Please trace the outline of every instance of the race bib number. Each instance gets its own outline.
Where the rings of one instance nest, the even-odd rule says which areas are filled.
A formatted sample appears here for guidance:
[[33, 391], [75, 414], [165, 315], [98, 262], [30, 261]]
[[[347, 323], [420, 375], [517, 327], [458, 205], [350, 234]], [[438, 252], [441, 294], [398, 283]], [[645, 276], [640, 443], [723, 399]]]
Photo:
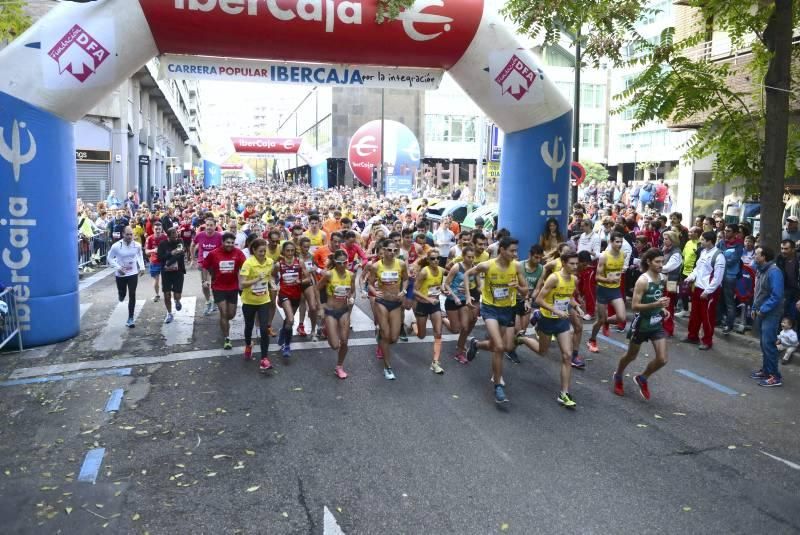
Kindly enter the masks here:
[[251, 286], [251, 290], [254, 296], [262, 296], [266, 294], [268, 290], [268, 286], [269, 286], [267, 281], [263, 281], [255, 283]]
[[347, 298], [350, 287], [346, 286], [336, 286], [334, 289], [334, 297], [339, 300], [343, 300]]
[[677, 292], [678, 286], [678, 285], [677, 281], [667, 281], [666, 288], [667, 288], [667, 292], [673, 293]]
[[507, 287], [502, 287], [498, 288], [493, 288], [493, 298], [499, 300], [508, 299], [510, 295], [510, 289]]
[[124, 271], [129, 272], [134, 270], [135, 263], [131, 261], [132, 262], [128, 262], [124, 263], [123, 268]]
[[439, 286], [433, 286], [429, 288], [428, 292], [428, 296], [432, 297], [436, 297], [440, 296], [441, 290]]
[[203, 250], [202, 253], [202, 259], [205, 260], [208, 256], [210, 253], [211, 252], [207, 250]]
[[177, 262], [173, 262], [173, 263], [165, 265], [164, 270], [170, 272], [175, 272], [179, 270], [179, 266]]
[[220, 273], [232, 273], [235, 268], [235, 261], [231, 260], [219, 261], [219, 269]]
[[313, 269], [313, 262], [311, 261], [305, 261], [305, 266], [308, 271], [312, 271]]
[[381, 282], [389, 284], [393, 283], [397, 283], [399, 280], [399, 271], [384, 271], [381, 275]]
[[657, 325], [661, 323], [662, 321], [662, 315], [658, 314], [650, 317], [650, 324], [653, 325]]
[[283, 282], [287, 284], [297, 284], [299, 281], [299, 275], [296, 273], [292, 272], [290, 273], [285, 273], [282, 278]]
[[554, 302], [554, 307], [558, 312], [562, 312], [566, 313], [569, 309], [570, 299], [556, 299]]

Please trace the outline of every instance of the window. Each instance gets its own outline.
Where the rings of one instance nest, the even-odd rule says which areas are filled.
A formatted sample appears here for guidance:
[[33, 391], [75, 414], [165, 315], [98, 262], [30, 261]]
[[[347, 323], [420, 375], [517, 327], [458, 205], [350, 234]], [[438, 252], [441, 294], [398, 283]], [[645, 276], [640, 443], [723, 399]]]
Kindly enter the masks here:
[[603, 109], [605, 102], [605, 86], [597, 84], [581, 84], [581, 107], [584, 108]]
[[603, 140], [604, 124], [581, 124], [581, 148], [594, 149], [602, 148], [603, 144]]
[[476, 138], [475, 131], [475, 117], [439, 115], [426, 115], [425, 138], [427, 142], [475, 142]]

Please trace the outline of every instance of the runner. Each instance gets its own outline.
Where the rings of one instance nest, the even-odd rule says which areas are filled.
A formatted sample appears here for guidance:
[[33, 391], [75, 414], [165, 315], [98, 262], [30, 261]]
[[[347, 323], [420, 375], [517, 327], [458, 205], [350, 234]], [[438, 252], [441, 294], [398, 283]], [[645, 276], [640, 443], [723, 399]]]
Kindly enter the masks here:
[[207, 303], [205, 308], [204, 315], [208, 316], [213, 312], [214, 306], [214, 302], [211, 298], [210, 285], [205, 283], [210, 282], [210, 274], [205, 266], [205, 260], [211, 252], [222, 245], [222, 234], [216, 230], [216, 220], [212, 214], [205, 217], [205, 229], [197, 234], [194, 240], [191, 252], [190, 268], [192, 266], [196, 257], [198, 266], [201, 271], [202, 290]]
[[320, 217], [316, 214], [312, 214], [308, 216], [308, 230], [303, 234], [310, 239], [311, 247], [311, 253], [313, 254], [317, 248], [327, 244], [327, 238], [326, 233], [320, 230]]
[[[596, 339], [597, 335], [602, 327], [604, 337], [610, 336], [608, 324], [626, 318], [625, 302], [620, 292], [620, 282], [625, 260], [622, 250], [623, 235], [618, 232], [612, 232], [609, 237], [609, 247], [599, 258], [596, 277], [597, 282], [596, 307], [597, 319], [593, 326], [590, 338], [587, 344], [589, 351], [595, 353], [599, 352]], [[614, 316], [608, 317], [607, 304], [611, 304], [615, 312]]]
[[627, 352], [619, 361], [617, 369], [613, 377], [613, 390], [616, 395], [624, 396], [623, 377], [626, 367], [637, 358], [641, 345], [649, 340], [652, 342], [656, 354], [641, 374], [632, 376], [642, 396], [645, 400], [651, 399], [648, 383], [650, 376], [667, 364], [667, 334], [663, 327], [663, 320], [669, 317], [670, 312], [667, 310], [670, 300], [665, 291], [665, 278], [661, 273], [664, 261], [664, 254], [660, 249], [650, 248], [641, 258], [641, 269], [644, 273], [636, 281], [631, 305], [635, 315], [628, 332], [629, 344]]
[[549, 348], [551, 337], [555, 336], [561, 353], [560, 380], [560, 391], [556, 400], [566, 408], [575, 409], [577, 405], [570, 391], [573, 347], [573, 338], [571, 333], [570, 312], [571, 307], [579, 317], [584, 314], [575, 298], [577, 279], [575, 275], [578, 265], [578, 254], [568, 251], [560, 256], [561, 269], [549, 275], [536, 299], [541, 315], [537, 323], [538, 341], [528, 337], [517, 337], [517, 342], [525, 345], [534, 352], [544, 356]]
[[279, 281], [278, 304], [284, 312], [284, 321], [278, 339], [278, 343], [281, 348], [283, 358], [288, 360], [291, 356], [291, 343], [294, 319], [294, 315], [299, 306], [303, 290], [303, 284], [308, 282], [308, 273], [305, 267], [296, 256], [296, 247], [292, 241], [285, 241], [281, 249], [281, 257], [273, 267], [273, 277], [277, 277]]
[[400, 251], [396, 244], [390, 240], [386, 239], [381, 242], [381, 259], [371, 266], [368, 279], [370, 292], [375, 298], [375, 310], [379, 326], [377, 334], [384, 366], [384, 377], [388, 380], [395, 380], [396, 376], [391, 366], [390, 345], [397, 342], [402, 324], [402, 300], [407, 290], [408, 280], [408, 274], [406, 264], [394, 257]]
[[329, 346], [338, 353], [337, 365], [334, 372], [338, 378], [345, 379], [349, 376], [342, 367], [347, 354], [350, 329], [350, 314], [354, 303], [355, 289], [355, 276], [346, 267], [348, 260], [348, 254], [343, 250], [339, 249], [332, 254], [329, 261], [329, 268], [323, 276], [320, 282], [320, 293], [325, 292], [327, 297], [324, 307], [325, 319]]
[[[533, 244], [530, 249], [528, 258], [522, 263], [522, 267], [529, 291], [527, 296], [517, 292], [517, 300], [515, 308], [515, 329], [518, 334], [524, 335], [531, 318], [532, 312], [532, 307], [524, 305], [527, 298], [531, 304], [535, 296], [535, 290], [544, 271], [544, 267], [541, 263], [544, 254], [541, 246], [537, 244]], [[515, 349], [505, 353], [505, 357], [517, 364], [521, 363]]]
[[128, 294], [128, 319], [125, 325], [129, 328], [135, 328], [134, 314], [136, 302], [136, 291], [138, 284], [138, 278], [146, 271], [141, 246], [133, 240], [133, 230], [129, 226], [122, 229], [122, 240], [115, 242], [110, 249], [108, 255], [108, 263], [115, 271], [119, 302], [123, 302]]
[[466, 341], [471, 331], [473, 325], [472, 318], [472, 310], [478, 307], [473, 297], [473, 305], [467, 306], [467, 294], [471, 283], [476, 277], [468, 281], [464, 274], [474, 266], [475, 250], [472, 245], [463, 245], [461, 252], [463, 260], [452, 266], [443, 285], [443, 290], [446, 295], [445, 308], [449, 313], [447, 318], [443, 318], [443, 323], [451, 333], [459, 333], [456, 352], [452, 357], [461, 364], [467, 364], [466, 351]]
[[[517, 291], [527, 295], [528, 289], [521, 265], [516, 261], [518, 253], [518, 240], [511, 237], [505, 237], [498, 243], [498, 257], [474, 266], [465, 273], [465, 277], [485, 274], [482, 294], [481, 315], [486, 323], [489, 339], [479, 342], [474, 338], [470, 338], [468, 343], [467, 358], [471, 362], [475, 357], [479, 349], [490, 350], [492, 354], [492, 381], [494, 385], [496, 403], [508, 402], [505, 392], [503, 377], [503, 353], [514, 349], [515, 323], [514, 310], [517, 300]], [[473, 306], [473, 295], [467, 295], [467, 306]], [[526, 305], [530, 307], [530, 300], [526, 297]]]
[[230, 338], [230, 320], [234, 318], [238, 307], [239, 285], [239, 273], [246, 259], [241, 250], [235, 248], [235, 234], [227, 232], [222, 235], [222, 246], [210, 252], [205, 259], [205, 267], [211, 279], [203, 282], [204, 287], [212, 289], [214, 301], [219, 308], [220, 314], [219, 324], [224, 338], [223, 349], [228, 350], [232, 349]]
[[167, 311], [164, 323], [168, 324], [173, 321], [172, 308], [172, 301], [174, 297], [175, 311], [182, 310], [181, 298], [185, 274], [185, 254], [184, 243], [180, 236], [178, 226], [172, 226], [166, 233], [168, 239], [160, 243], [157, 250], [157, 255], [162, 268], [161, 272], [162, 286], [164, 294], [164, 304]]
[[163, 232], [161, 221], [156, 221], [153, 225], [153, 234], [147, 237], [145, 252], [149, 257], [150, 265], [150, 275], [153, 280], [153, 286], [155, 294], [153, 298], [153, 302], [158, 302], [160, 298], [160, 282], [161, 264], [158, 257], [158, 247], [162, 242], [167, 240], [167, 236]]
[[433, 373], [441, 375], [444, 371], [440, 364], [440, 360], [442, 340], [442, 317], [439, 297], [442, 291], [444, 271], [440, 266], [440, 251], [434, 248], [430, 250], [425, 258], [421, 259], [419, 263], [420, 269], [418, 273], [414, 292], [416, 304], [415, 310], [416, 320], [416, 334], [419, 339], [424, 339], [426, 335], [426, 326], [429, 318], [432, 326], [434, 338], [433, 357], [430, 368]]
[[244, 319], [244, 335], [245, 339], [244, 360], [252, 360], [252, 334], [256, 318], [258, 318], [260, 334], [260, 348], [261, 352], [259, 368], [263, 373], [273, 368], [268, 356], [269, 338], [269, 319], [274, 316], [274, 303], [271, 299], [270, 284], [274, 262], [267, 255], [267, 242], [261, 238], [256, 238], [250, 245], [251, 256], [245, 261], [239, 274], [239, 284], [242, 291], [242, 311]]
[[315, 271], [315, 267], [312, 254], [310, 252], [310, 239], [303, 235], [299, 240], [299, 249], [298, 258], [303, 264], [309, 276], [308, 281], [302, 284], [303, 292], [299, 309], [299, 324], [297, 330], [297, 335], [304, 337], [309, 336], [305, 330], [304, 323], [307, 310], [308, 312], [311, 326], [312, 342], [318, 341], [317, 328], [318, 330], [318, 315], [321, 309], [318, 300], [319, 296], [316, 286], [316, 279], [313, 275]]

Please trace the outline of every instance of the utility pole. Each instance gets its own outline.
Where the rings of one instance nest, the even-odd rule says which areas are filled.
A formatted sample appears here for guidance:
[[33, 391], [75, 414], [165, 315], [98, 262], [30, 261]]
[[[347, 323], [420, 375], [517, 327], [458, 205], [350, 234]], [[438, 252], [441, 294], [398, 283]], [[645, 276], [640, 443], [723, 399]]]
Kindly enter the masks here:
[[[573, 162], [580, 162], [580, 141], [581, 137], [580, 126], [581, 79], [582, 48], [581, 43], [582, 38], [581, 31], [581, 24], [579, 23], [577, 30], [575, 43], [575, 62], [574, 93], [574, 103], [573, 116], [574, 120], [573, 129]], [[577, 185], [572, 185], [570, 189], [570, 206], [574, 205], [577, 201], [578, 191]]]

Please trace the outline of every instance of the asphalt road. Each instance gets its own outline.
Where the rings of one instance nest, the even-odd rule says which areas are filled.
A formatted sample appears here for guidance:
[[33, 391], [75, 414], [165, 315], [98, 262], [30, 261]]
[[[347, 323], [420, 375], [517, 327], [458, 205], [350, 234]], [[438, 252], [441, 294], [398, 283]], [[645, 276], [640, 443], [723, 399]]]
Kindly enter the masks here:
[[[36, 379], [43, 383], [0, 385], [0, 533], [266, 533], [476, 533], [800, 533], [800, 435], [797, 424], [800, 387], [800, 365], [785, 366], [784, 388], [760, 389], [747, 376], [759, 364], [758, 347], [736, 338], [719, 338], [711, 353], [670, 341], [670, 363], [650, 381], [653, 399], [645, 403], [626, 377], [627, 396], [619, 399], [610, 390], [610, 377], [622, 349], [605, 340], [585, 371], [575, 372], [572, 391], [580, 407], [572, 412], [557, 405], [558, 369], [555, 349], [544, 359], [521, 348], [522, 365], [506, 364], [505, 376], [510, 403], [498, 407], [493, 401], [487, 352], [465, 367], [446, 357], [443, 377], [428, 371], [432, 343], [399, 343], [393, 350], [397, 382], [383, 380], [370, 331], [357, 332], [345, 367], [351, 376], [343, 382], [333, 377], [334, 352], [301, 344], [288, 364], [275, 357], [276, 370], [267, 376], [257, 373], [257, 363], [241, 361], [241, 340], [232, 352], [222, 352], [215, 317], [202, 317], [202, 298], [196, 300], [189, 341], [163, 336], [163, 306], [149, 302], [153, 291], [140, 286], [144, 303], [136, 328], [109, 339], [108, 323], [116, 304], [110, 276], [83, 291], [84, 314], [81, 337], [55, 346], [0, 356], [0, 381]], [[106, 448], [95, 484], [77, 481], [88, 451]], [[125, 390], [119, 411], [104, 411], [113, 390]], [[185, 295], [200, 288], [192, 273]], [[646, 348], [630, 372], [644, 367]], [[455, 342], [447, 341], [442, 354], [451, 355]]]

